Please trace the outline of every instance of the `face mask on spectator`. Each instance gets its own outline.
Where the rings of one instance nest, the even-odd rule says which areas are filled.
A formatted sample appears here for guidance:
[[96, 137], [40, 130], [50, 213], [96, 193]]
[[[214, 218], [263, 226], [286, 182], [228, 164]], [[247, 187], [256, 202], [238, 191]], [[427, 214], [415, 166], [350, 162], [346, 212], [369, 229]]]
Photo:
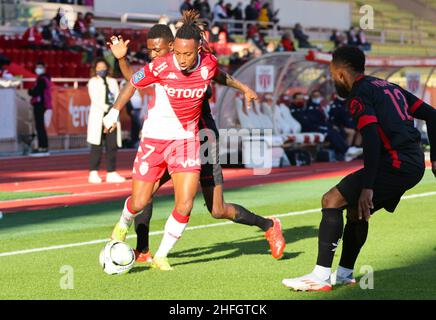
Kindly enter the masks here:
[[37, 75], [41, 75], [45, 73], [45, 68], [43, 67], [36, 67], [35, 70], [35, 72]]
[[318, 105], [321, 103], [322, 99], [323, 98], [317, 97], [319, 98], [314, 98], [312, 99], [312, 103]]
[[96, 72], [97, 75], [103, 78], [105, 78], [108, 74], [108, 70], [100, 70]]

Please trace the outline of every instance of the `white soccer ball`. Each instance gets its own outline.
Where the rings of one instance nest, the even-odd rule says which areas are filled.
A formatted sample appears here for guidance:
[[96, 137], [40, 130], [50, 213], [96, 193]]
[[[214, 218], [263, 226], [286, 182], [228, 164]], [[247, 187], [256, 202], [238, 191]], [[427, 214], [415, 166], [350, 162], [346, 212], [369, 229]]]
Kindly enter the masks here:
[[133, 250], [127, 243], [119, 241], [113, 240], [108, 243], [105, 246], [100, 252], [99, 261], [105, 273], [112, 275], [117, 274], [123, 274], [129, 272], [133, 266], [135, 261], [135, 255]]

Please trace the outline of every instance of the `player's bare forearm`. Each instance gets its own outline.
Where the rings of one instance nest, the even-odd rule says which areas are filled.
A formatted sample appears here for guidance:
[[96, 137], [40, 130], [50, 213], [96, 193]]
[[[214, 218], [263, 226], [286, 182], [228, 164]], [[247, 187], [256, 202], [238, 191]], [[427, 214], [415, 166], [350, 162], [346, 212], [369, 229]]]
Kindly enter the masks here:
[[124, 86], [112, 107], [114, 109], [121, 111], [124, 107], [130, 100], [134, 93], [136, 89], [130, 82], [126, 82], [128, 83]]
[[227, 73], [221, 70], [219, 70], [217, 74], [213, 80], [219, 84], [226, 86], [231, 87], [238, 90], [242, 92], [246, 92], [243, 90], [249, 89], [248, 87]]
[[124, 78], [128, 81], [131, 79], [134, 73], [133, 69], [132, 68], [126, 58], [127, 57], [124, 57], [118, 60], [119, 62], [120, 69]]
[[242, 92], [245, 96], [247, 100], [247, 102], [251, 102], [253, 100], [257, 100], [258, 98], [256, 93], [250, 88], [227, 73], [222, 71], [223, 70], [219, 70], [217, 74], [214, 78], [214, 81], [218, 83], [219, 84], [233, 88]]

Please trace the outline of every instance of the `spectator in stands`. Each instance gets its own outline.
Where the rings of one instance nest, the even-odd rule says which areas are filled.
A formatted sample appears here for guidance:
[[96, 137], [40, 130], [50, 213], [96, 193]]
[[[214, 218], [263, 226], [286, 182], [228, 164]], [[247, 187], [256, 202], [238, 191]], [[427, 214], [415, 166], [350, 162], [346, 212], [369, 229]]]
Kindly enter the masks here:
[[97, 33], [96, 26], [95, 28], [94, 21], [94, 15], [92, 12], [88, 12], [86, 13], [84, 18], [87, 32], [86, 33], [86, 37], [91, 38], [95, 37]]
[[25, 48], [39, 49], [50, 44], [50, 42], [44, 39], [43, 36], [43, 28], [42, 21], [37, 21], [35, 25], [27, 29], [23, 35], [22, 39], [25, 43]]
[[259, 50], [263, 53], [267, 52], [266, 51], [266, 45], [262, 36], [258, 31], [257, 33], [253, 34], [251, 38], [247, 41], [252, 44]]
[[227, 19], [233, 19], [233, 11], [232, 4], [230, 3], [226, 3], [224, 6], [225, 11], [226, 13]]
[[293, 29], [293, 33], [294, 37], [298, 42], [298, 47], [301, 48], [313, 48], [313, 47], [308, 40], [309, 38], [309, 36], [305, 34], [304, 35], [303, 29], [300, 23], [296, 23]]
[[208, 0], [195, 0], [193, 5], [194, 9], [198, 11], [201, 19], [210, 19], [212, 18], [211, 13], [211, 8], [209, 3]]
[[135, 54], [133, 58], [135, 63], [137, 63], [143, 65], [147, 63], [151, 62], [149, 58], [148, 50], [146, 45], [141, 45], [140, 50], [137, 52]]
[[[234, 20], [240, 20], [242, 21], [244, 19], [243, 15], [242, 2], [238, 2], [236, 6], [233, 10], [232, 12], [232, 16]], [[242, 34], [243, 26], [242, 24], [236, 23], [234, 27], [235, 29], [235, 33], [238, 34]]]
[[224, 0], [219, 0], [215, 5], [213, 9], [213, 20], [214, 22], [218, 22], [223, 19], [227, 19], [228, 18], [226, 10], [224, 6]]
[[65, 49], [67, 45], [67, 30], [63, 31], [57, 23], [55, 19], [52, 19], [50, 24], [44, 27], [42, 35], [43, 35], [44, 40], [50, 42], [52, 48], [57, 49]]
[[281, 40], [281, 46], [282, 44], [283, 51], [295, 51], [294, 43], [292, 39], [291, 35], [289, 32], [285, 32], [282, 37]]
[[334, 44], [335, 49], [336, 48], [347, 44], [347, 38], [344, 34], [344, 33], [334, 29], [330, 37], [330, 42], [331, 40]]
[[191, 4], [191, 0], [183, 0], [185, 1], [181, 4], [180, 8], [180, 12], [183, 16], [183, 11], [190, 10], [194, 9], [193, 5]]
[[371, 49], [371, 43], [368, 43], [366, 39], [366, 36], [363, 30], [361, 29], [360, 28], [357, 34], [358, 41], [360, 49], [364, 51], [370, 51]]
[[38, 141], [38, 148], [34, 152], [34, 154], [48, 154], [48, 139], [46, 131], [45, 123], [50, 121], [52, 110], [52, 99], [51, 92], [52, 84], [50, 76], [46, 73], [45, 64], [42, 62], [38, 62], [35, 69], [35, 73], [37, 76], [36, 82], [34, 87], [28, 90], [28, 94], [31, 96], [31, 103], [33, 107], [35, 125]]
[[329, 105], [329, 122], [345, 137], [348, 145], [361, 146], [361, 139], [357, 132], [355, 124], [346, 108], [345, 100], [337, 95], [334, 95], [332, 102]]
[[77, 18], [74, 25], [73, 30], [76, 36], [81, 37], [82, 37], [86, 34], [87, 30], [87, 29], [84, 17], [82, 12], [78, 12], [77, 17]]
[[242, 51], [241, 55], [241, 59], [243, 64], [253, 59], [253, 55], [252, 54], [248, 48], [244, 48]]
[[103, 150], [103, 143], [105, 144], [106, 154], [107, 173], [106, 182], [120, 183], [125, 181], [125, 178], [119, 175], [116, 171], [116, 160], [117, 146], [121, 148], [121, 127], [119, 121], [117, 129], [111, 133], [104, 133], [103, 118], [109, 111], [117, 97], [119, 93], [119, 88], [118, 83], [115, 78], [110, 77], [110, 70], [108, 62], [103, 59], [97, 59], [94, 63], [92, 70], [92, 77], [88, 83], [88, 90], [91, 101], [91, 105], [89, 113], [87, 136], [87, 142], [91, 144], [90, 165], [90, 172], [88, 180], [91, 183], [101, 183], [102, 181], [98, 173]]
[[347, 44], [353, 46], [359, 46], [359, 39], [357, 35], [357, 31], [355, 27], [351, 27], [349, 31], [347, 31]]
[[215, 43], [219, 42], [219, 38], [220, 28], [218, 24], [214, 24], [211, 29], [209, 38], [209, 42], [211, 43]]
[[260, 28], [265, 29], [269, 28], [268, 24], [271, 20], [270, 21], [270, 16], [268, 8], [269, 7], [269, 3], [265, 3], [261, 9], [259, 13], [259, 15], [257, 19], [259, 22], [259, 24]]
[[362, 150], [354, 147], [350, 147], [340, 133], [329, 123], [326, 115], [321, 107], [322, 97], [321, 93], [317, 90], [314, 90], [306, 107], [302, 106], [301, 103], [297, 104], [295, 102], [296, 98], [301, 99], [302, 92], [294, 94], [294, 102], [291, 108], [292, 116], [302, 125], [302, 132], [317, 132], [325, 134], [327, 139], [336, 153], [338, 158], [349, 161], [360, 155]]
[[11, 80], [15, 77], [4, 67], [10, 65], [10, 59], [5, 56], [0, 54], [0, 79], [9, 80]]
[[253, 21], [257, 20], [259, 15], [259, 11], [261, 11], [256, 8], [256, 0], [251, 0], [250, 4], [247, 5], [245, 9], [245, 20], [249, 21]]

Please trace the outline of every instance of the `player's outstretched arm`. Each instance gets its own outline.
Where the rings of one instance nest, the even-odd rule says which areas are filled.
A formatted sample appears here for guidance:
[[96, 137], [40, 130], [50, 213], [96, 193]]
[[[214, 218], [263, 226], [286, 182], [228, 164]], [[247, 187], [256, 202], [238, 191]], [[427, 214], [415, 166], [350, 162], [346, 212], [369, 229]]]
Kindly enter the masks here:
[[[429, 105], [423, 102], [416, 108], [412, 106], [412, 117], [425, 121], [427, 126], [427, 132], [430, 145], [430, 156], [432, 164], [432, 171], [436, 178], [436, 109]], [[419, 103], [421, 102], [416, 102]]]
[[105, 133], [112, 132], [116, 129], [120, 111], [124, 108], [124, 107], [130, 100], [134, 93], [136, 89], [130, 82], [127, 82], [125, 86], [124, 86], [112, 107], [106, 116], [103, 118], [104, 130]]
[[247, 106], [248, 108], [250, 106], [252, 101], [258, 99], [258, 97], [256, 93], [250, 88], [246, 85], [236, 79], [235, 79], [230, 75], [222, 70], [218, 70], [218, 72], [214, 78], [213, 80], [219, 84], [234, 88], [235, 89], [241, 91], [245, 95]]
[[134, 72], [126, 58], [128, 50], [128, 46], [131, 40], [124, 41], [121, 35], [117, 36], [111, 36], [111, 42], [107, 42], [107, 44], [110, 48], [115, 58], [117, 58], [119, 63], [120, 69], [124, 78], [129, 81], [133, 75]]

